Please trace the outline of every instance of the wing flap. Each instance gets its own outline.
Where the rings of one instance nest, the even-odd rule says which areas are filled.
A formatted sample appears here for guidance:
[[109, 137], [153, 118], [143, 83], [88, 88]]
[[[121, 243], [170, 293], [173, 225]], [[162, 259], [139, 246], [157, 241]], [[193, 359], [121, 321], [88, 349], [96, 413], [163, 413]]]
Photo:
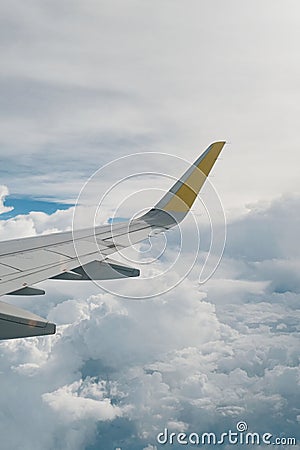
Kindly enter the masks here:
[[8, 295], [27, 296], [44, 295], [45, 293], [45, 291], [41, 289], [34, 288], [29, 286], [25, 286], [25, 287], [16, 290], [9, 293], [8, 294]]
[[98, 261], [96, 260], [73, 269], [74, 272], [81, 275], [82, 280], [106, 280], [124, 278], [132, 277], [136, 277], [140, 275], [140, 270], [132, 267], [125, 266], [118, 262], [112, 260]]
[[44, 335], [55, 334], [56, 328], [55, 324], [51, 323], [40, 317], [32, 313], [3, 302], [0, 302], [0, 340]]

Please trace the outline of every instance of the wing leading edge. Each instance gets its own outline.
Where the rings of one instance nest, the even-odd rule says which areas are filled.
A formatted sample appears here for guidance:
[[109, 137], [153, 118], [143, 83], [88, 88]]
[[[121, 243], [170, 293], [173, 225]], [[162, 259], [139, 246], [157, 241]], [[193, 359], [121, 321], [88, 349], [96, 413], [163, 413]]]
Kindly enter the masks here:
[[[0, 242], [0, 295], [42, 295], [44, 291], [31, 286], [47, 279], [87, 280], [96, 279], [109, 279], [139, 276], [139, 270], [121, 265], [109, 259], [110, 255], [141, 241], [147, 238], [152, 229], [163, 231], [175, 226], [183, 219], [190, 209], [210, 172], [225, 143], [225, 141], [212, 143], [205, 151], [152, 209], [142, 216], [127, 223], [118, 223], [77, 231], [75, 236], [70, 232], [58, 233]], [[0, 301], [0, 339], [8, 339], [51, 334], [55, 334], [55, 325], [50, 323], [39, 317]]]

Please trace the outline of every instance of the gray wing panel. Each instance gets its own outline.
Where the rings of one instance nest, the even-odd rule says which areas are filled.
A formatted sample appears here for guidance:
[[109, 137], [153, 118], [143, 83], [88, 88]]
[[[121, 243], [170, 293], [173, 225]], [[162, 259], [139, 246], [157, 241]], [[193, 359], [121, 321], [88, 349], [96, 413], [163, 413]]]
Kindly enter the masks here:
[[3, 302], [0, 302], [0, 340], [44, 335], [55, 334], [56, 329], [55, 324], [51, 323], [40, 317], [34, 314]]
[[146, 238], [151, 230], [151, 225], [142, 220], [134, 220], [130, 224], [126, 223], [99, 226], [94, 229], [89, 229], [72, 232], [66, 232], [59, 234], [46, 235], [29, 238], [13, 240], [0, 243], [0, 296], [35, 284], [39, 282], [76, 268], [80, 264], [86, 264], [96, 259], [101, 260], [123, 248], [130, 246]]

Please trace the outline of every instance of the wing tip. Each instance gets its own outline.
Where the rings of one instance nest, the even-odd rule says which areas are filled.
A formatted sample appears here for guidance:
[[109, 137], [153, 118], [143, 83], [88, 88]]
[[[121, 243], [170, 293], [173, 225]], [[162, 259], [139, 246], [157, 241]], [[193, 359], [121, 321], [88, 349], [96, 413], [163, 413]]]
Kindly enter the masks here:
[[215, 141], [210, 144], [210, 147], [214, 145], [223, 145], [223, 147], [226, 143], [226, 141], [224, 140], [218, 140], [220, 141]]
[[56, 334], [56, 324], [49, 322], [48, 322], [45, 327], [45, 329], [44, 327], [45, 333], [43, 334], [47, 335], [51, 335]]

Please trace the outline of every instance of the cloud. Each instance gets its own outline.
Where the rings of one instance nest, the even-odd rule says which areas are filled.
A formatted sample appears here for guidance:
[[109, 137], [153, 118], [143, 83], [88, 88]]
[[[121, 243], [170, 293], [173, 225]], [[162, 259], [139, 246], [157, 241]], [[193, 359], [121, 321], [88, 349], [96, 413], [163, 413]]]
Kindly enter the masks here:
[[248, 209], [247, 213], [232, 224], [228, 237], [227, 246], [227, 250], [228, 254], [236, 256], [252, 261], [276, 259], [287, 257], [291, 258], [299, 256], [299, 249], [294, 244], [300, 223], [299, 215], [296, 213], [299, 206], [299, 194], [295, 193], [294, 195], [285, 195], [271, 202], [259, 202], [254, 205], [248, 205]]
[[[67, 386], [65, 386], [51, 393], [47, 393], [43, 395], [43, 400], [59, 415], [61, 415], [64, 422], [89, 421], [101, 421], [112, 420], [119, 416], [122, 412], [121, 408], [112, 405], [109, 398], [104, 398], [104, 392], [101, 394], [101, 386], [94, 387], [92, 383], [93, 380], [86, 379], [85, 382], [81, 381], [77, 381]], [[105, 383], [102, 382], [103, 389], [105, 389]]]
[[8, 207], [4, 205], [4, 203], [5, 199], [9, 192], [7, 186], [1, 185], [0, 188], [0, 214], [11, 211], [13, 209], [12, 207]]
[[[58, 323], [58, 334], [53, 337], [3, 342], [1, 346], [3, 358], [1, 381], [3, 387], [1, 401], [11, 412], [2, 416], [1, 435], [8, 448], [17, 448], [22, 439], [23, 448], [92, 449], [100, 446], [133, 450], [155, 448], [157, 434], [166, 427], [173, 431], [202, 432], [212, 430], [218, 434], [234, 427], [238, 420], [245, 420], [252, 431], [298, 436], [299, 348], [298, 342], [299, 322], [298, 311], [299, 295], [296, 277], [287, 275], [295, 270], [299, 255], [296, 248], [290, 261], [289, 252], [298, 224], [290, 218], [300, 201], [295, 196], [280, 198], [265, 206], [257, 205], [246, 215], [230, 223], [228, 228], [229, 242], [219, 270], [207, 284], [198, 287], [195, 275], [191, 274], [175, 289], [154, 299], [136, 301], [117, 298], [105, 292], [100, 293], [95, 286], [47, 282], [47, 295], [43, 302], [27, 299], [18, 302]], [[67, 223], [70, 211], [63, 211], [46, 217], [31, 212], [29, 216], [34, 228], [42, 232], [57, 223], [61, 227]], [[270, 238], [257, 254], [257, 261], [253, 261], [253, 251], [243, 247], [247, 239], [264, 239], [267, 226], [270, 230]], [[16, 406], [21, 402], [28, 412], [26, 420]], [[278, 259], [269, 259], [275, 241]], [[27, 223], [27, 216], [19, 216], [20, 223]], [[279, 217], [281, 226], [270, 227]], [[139, 288], [148, 292], [146, 280]], [[36, 425], [42, 438], [36, 438]], [[12, 424], [19, 433], [12, 433]]]
[[33, 212], [23, 215], [17, 215], [16, 217], [6, 220], [0, 221], [0, 236], [1, 240], [5, 240], [23, 237], [33, 236], [37, 234], [45, 234], [63, 230], [67, 230], [71, 229], [73, 211], [73, 207], [66, 210], [58, 210], [54, 213], [50, 215], [43, 212]]
[[[216, 139], [226, 139], [232, 142], [221, 165], [224, 169], [216, 175], [216, 186], [223, 191], [227, 206], [273, 197], [284, 191], [293, 191], [299, 187], [297, 167], [297, 99], [299, 95], [297, 72], [299, 29], [293, 12], [300, 8], [293, 0], [291, 9], [270, 1], [263, 6], [256, 0], [251, 8], [245, 8], [231, 1], [224, 5], [201, 5], [193, 0], [188, 10], [179, 2], [167, 2], [156, 9], [144, 3], [134, 1], [129, 4], [107, 4], [90, 1], [73, 3], [72, 11], [56, 2], [42, 4], [34, 0], [26, 9], [16, 0], [9, 9], [1, 4], [1, 41], [3, 45], [3, 64], [1, 68], [1, 95], [0, 118], [2, 127], [1, 142], [2, 150], [1, 179], [13, 193], [40, 194], [74, 200], [81, 185], [92, 172], [113, 157], [123, 156], [132, 152], [148, 150], [176, 154], [194, 160], [201, 148]], [[282, 176], [283, 154], [285, 169], [289, 176]], [[256, 177], [243, 176], [248, 169]]]

